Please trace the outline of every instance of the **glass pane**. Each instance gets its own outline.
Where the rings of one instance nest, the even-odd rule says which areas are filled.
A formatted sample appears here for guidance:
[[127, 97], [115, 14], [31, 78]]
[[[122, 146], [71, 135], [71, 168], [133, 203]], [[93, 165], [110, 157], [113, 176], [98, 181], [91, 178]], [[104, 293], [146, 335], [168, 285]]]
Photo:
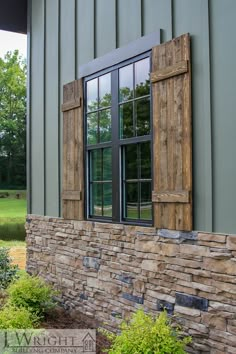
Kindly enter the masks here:
[[133, 98], [133, 64], [132, 64], [119, 69], [119, 101], [125, 101]]
[[136, 144], [133, 144], [125, 146], [125, 180], [132, 179], [138, 179], [138, 165], [137, 150], [137, 146]]
[[105, 75], [99, 77], [99, 104], [100, 108], [110, 106], [111, 104], [111, 74], [109, 73]]
[[134, 136], [133, 121], [133, 102], [129, 102], [131, 103], [127, 103], [120, 106], [120, 120], [121, 134], [121, 138], [127, 138], [132, 137]]
[[87, 111], [93, 111], [97, 109], [98, 107], [98, 78], [91, 80], [87, 82]]
[[101, 216], [102, 214], [102, 184], [98, 184], [94, 183], [92, 184], [91, 185], [91, 204], [90, 202], [91, 208], [91, 215], [97, 216]]
[[138, 183], [126, 183], [125, 194], [125, 218], [133, 219], [137, 219], [139, 218], [138, 211]]
[[111, 141], [111, 111], [109, 108], [108, 110], [104, 110], [99, 112], [99, 123], [100, 141], [98, 142], [106, 142]]
[[150, 134], [150, 99], [144, 99], [136, 101], [135, 106], [136, 115], [137, 125], [136, 129], [137, 135], [138, 136], [146, 135]]
[[152, 211], [151, 192], [151, 182], [142, 182], [141, 185], [141, 198], [140, 213], [140, 217], [141, 219], [150, 220], [152, 219]]
[[91, 113], [87, 115], [87, 144], [89, 145], [98, 143], [98, 122], [97, 113]]
[[112, 180], [112, 152], [111, 148], [105, 148], [103, 151], [103, 180], [106, 181]]
[[150, 142], [140, 143], [141, 157], [141, 178], [146, 179], [151, 179], [151, 147]]
[[112, 217], [112, 184], [110, 183], [104, 183], [103, 186], [103, 215], [105, 216]]
[[150, 68], [150, 59], [146, 58], [135, 63], [135, 97], [139, 97], [150, 94], [150, 80], [149, 76]]
[[91, 151], [91, 181], [101, 181], [102, 179], [102, 154], [102, 150], [100, 149], [95, 150]]

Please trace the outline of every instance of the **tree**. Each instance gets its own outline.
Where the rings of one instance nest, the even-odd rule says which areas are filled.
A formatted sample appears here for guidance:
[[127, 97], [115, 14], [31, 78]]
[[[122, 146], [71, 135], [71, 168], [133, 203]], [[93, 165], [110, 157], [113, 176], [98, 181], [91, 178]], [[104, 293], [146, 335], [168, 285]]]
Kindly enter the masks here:
[[4, 59], [0, 58], [0, 187], [25, 187], [26, 183], [26, 128], [26, 62], [19, 55], [18, 49], [13, 52], [9, 52], [5, 55]]

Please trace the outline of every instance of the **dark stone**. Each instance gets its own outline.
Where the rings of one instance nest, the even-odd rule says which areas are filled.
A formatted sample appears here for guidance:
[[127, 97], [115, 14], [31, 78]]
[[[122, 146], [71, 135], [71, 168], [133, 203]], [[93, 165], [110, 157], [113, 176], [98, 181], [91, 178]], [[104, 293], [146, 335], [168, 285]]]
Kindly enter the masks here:
[[95, 268], [93, 269], [99, 270], [100, 266], [100, 259], [93, 257], [83, 257], [83, 265], [87, 268]]
[[87, 294], [86, 296], [84, 293], [81, 293], [80, 295], [80, 299], [83, 300], [88, 300]]
[[157, 231], [158, 236], [171, 239], [175, 239], [192, 240], [196, 240], [197, 238], [198, 233], [193, 231], [191, 232], [187, 232], [171, 230], [163, 229], [158, 229], [158, 233]]
[[124, 299], [140, 304], [143, 304], [143, 297], [139, 297], [131, 294], [125, 293], [123, 293], [122, 296]]
[[129, 276], [123, 274], [118, 276], [118, 280], [120, 280], [120, 281], [128, 284], [132, 284], [133, 282], [133, 278]]
[[157, 300], [157, 310], [160, 311], [166, 310], [167, 314], [172, 315], [174, 311], [174, 304], [163, 300]]
[[32, 219], [28, 218], [26, 218], [26, 222], [30, 224], [31, 223]]
[[112, 317], [118, 318], [122, 318], [122, 314], [118, 312], [112, 311], [111, 314]]
[[196, 296], [189, 295], [181, 293], [176, 293], [176, 305], [187, 307], [200, 310], [203, 311], [208, 311], [208, 301], [207, 299]]

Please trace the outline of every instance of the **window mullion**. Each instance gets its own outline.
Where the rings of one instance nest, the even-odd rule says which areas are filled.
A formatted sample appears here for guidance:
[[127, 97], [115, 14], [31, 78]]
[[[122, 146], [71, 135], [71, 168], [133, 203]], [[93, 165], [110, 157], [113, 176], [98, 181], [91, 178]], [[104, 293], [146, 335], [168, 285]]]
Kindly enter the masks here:
[[111, 72], [111, 92], [112, 100], [111, 104], [112, 126], [112, 220], [116, 222], [120, 222], [120, 167], [119, 144], [119, 99], [118, 76], [118, 69]]

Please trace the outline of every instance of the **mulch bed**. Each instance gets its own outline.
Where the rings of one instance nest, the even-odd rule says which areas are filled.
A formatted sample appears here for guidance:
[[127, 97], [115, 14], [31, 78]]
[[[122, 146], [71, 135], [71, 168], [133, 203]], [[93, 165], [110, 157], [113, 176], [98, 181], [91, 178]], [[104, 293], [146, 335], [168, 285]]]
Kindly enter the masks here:
[[[45, 320], [40, 327], [47, 329], [97, 329], [100, 327], [97, 321], [81, 313], [76, 313], [76, 319], [72, 318], [69, 313], [62, 308], [58, 308], [53, 310], [53, 312], [47, 315]], [[96, 332], [96, 354], [102, 354], [106, 352], [102, 349], [109, 348], [110, 344], [106, 337], [97, 331]]]

